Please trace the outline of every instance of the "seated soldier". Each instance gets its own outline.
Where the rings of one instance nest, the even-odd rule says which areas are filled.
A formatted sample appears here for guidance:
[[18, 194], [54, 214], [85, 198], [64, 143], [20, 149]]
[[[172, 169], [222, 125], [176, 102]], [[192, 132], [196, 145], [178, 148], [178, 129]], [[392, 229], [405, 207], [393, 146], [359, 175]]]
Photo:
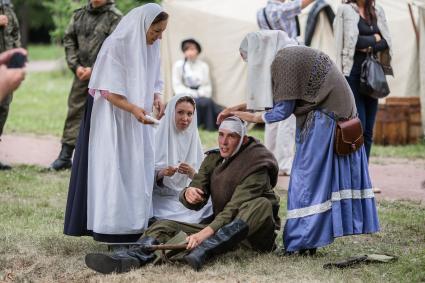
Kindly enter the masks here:
[[196, 224], [165, 220], [157, 221], [144, 232], [137, 247], [111, 254], [87, 254], [86, 263], [89, 268], [105, 274], [115, 272], [119, 273], [128, 271], [133, 268], [138, 268], [154, 260], [156, 256], [146, 246], [162, 243], [167, 243], [173, 236], [182, 231], [188, 234], [186, 254], [183, 259], [195, 270], [199, 270], [211, 256], [221, 254], [235, 247], [240, 246], [263, 252], [269, 252], [275, 249], [276, 230], [280, 229], [280, 220], [278, 216], [279, 199], [272, 189], [277, 183], [278, 169], [277, 162], [270, 151], [255, 139], [246, 135], [245, 123], [236, 117], [229, 117], [220, 124], [218, 140], [219, 149], [208, 152], [198, 172], [194, 177], [189, 187], [183, 190], [180, 195], [180, 200], [188, 209], [199, 210], [204, 206], [211, 196], [213, 208], [213, 220], [208, 224]]

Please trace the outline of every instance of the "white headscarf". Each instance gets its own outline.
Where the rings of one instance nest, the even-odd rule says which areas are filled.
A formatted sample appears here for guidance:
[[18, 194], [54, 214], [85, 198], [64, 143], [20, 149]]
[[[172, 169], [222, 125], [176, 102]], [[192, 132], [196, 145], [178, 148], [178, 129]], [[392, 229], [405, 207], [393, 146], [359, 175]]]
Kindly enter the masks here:
[[[162, 169], [168, 166], [176, 166], [183, 161], [191, 166], [196, 170], [199, 169], [203, 160], [203, 156], [202, 146], [198, 131], [196, 109], [195, 109], [192, 121], [186, 130], [182, 131], [178, 130], [176, 126], [175, 116], [176, 104], [179, 99], [186, 96], [184, 95], [178, 95], [180, 96], [175, 96], [169, 101], [165, 112], [165, 116], [162, 118], [155, 137], [156, 141], [155, 152], [155, 169], [158, 170]], [[172, 177], [164, 177], [163, 182], [166, 187], [179, 191], [188, 186], [191, 180], [187, 175], [176, 172]]]
[[245, 136], [247, 135], [247, 131], [246, 122], [242, 121], [242, 120], [235, 116], [231, 116], [223, 120], [223, 121], [220, 125], [219, 130], [226, 130], [237, 134], [241, 137], [238, 145], [234, 152], [233, 152], [231, 156], [234, 156], [240, 149], [242, 145]]
[[126, 97], [128, 101], [141, 107], [150, 112], [152, 107], [156, 79], [160, 70], [157, 66], [160, 66], [159, 45], [159, 39], [152, 45], [147, 45], [146, 38], [146, 34], [155, 17], [164, 10], [157, 4], [150, 3], [134, 9], [133, 9], [122, 19], [114, 31], [104, 42], [95, 63], [89, 84], [89, 89], [96, 90], [102, 90], [121, 95]]
[[298, 45], [298, 43], [295, 39], [291, 39], [285, 32], [274, 30], [260, 30], [262, 31], [252, 32], [245, 36], [240, 46], [240, 52], [243, 58], [248, 64], [248, 89], [246, 103], [247, 101], [247, 108], [251, 110], [265, 110], [273, 107], [272, 87], [271, 78], [271, 65], [278, 51], [288, 46]]

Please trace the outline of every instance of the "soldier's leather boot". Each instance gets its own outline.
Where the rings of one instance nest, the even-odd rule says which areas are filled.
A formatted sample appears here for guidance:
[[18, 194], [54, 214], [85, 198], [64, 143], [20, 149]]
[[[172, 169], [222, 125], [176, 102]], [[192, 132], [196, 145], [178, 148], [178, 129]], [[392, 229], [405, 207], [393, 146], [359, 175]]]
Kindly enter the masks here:
[[62, 146], [60, 153], [58, 157], [50, 166], [50, 168], [57, 171], [62, 170], [68, 169], [72, 167], [72, 162], [71, 160], [74, 149], [74, 146], [63, 143]]
[[248, 234], [249, 228], [247, 224], [241, 219], [237, 219], [219, 229], [214, 235], [210, 237], [205, 240], [197, 247], [184, 257], [185, 261], [196, 271], [200, 270], [206, 261], [213, 256], [215, 256], [224, 253], [229, 250], [236, 247], [241, 241], [245, 239]]
[[140, 244], [127, 250], [121, 250], [111, 254], [92, 253], [86, 255], [85, 260], [87, 267], [103, 274], [109, 274], [114, 272], [119, 273], [123, 273], [128, 272], [132, 269], [138, 268], [143, 266], [154, 260], [155, 256], [151, 250], [146, 249], [147, 246], [155, 245], [159, 244], [157, 240], [151, 237], [143, 237], [137, 242]]

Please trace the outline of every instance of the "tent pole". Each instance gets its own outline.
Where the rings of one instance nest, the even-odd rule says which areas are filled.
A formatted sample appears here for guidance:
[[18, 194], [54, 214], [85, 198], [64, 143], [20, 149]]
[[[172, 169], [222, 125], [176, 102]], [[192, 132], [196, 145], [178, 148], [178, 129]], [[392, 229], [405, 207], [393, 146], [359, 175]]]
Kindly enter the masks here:
[[417, 45], [419, 46], [419, 42], [420, 38], [419, 32], [417, 27], [416, 24], [413, 13], [412, 6], [409, 2], [408, 4], [409, 12], [413, 27], [416, 37], [417, 41]]

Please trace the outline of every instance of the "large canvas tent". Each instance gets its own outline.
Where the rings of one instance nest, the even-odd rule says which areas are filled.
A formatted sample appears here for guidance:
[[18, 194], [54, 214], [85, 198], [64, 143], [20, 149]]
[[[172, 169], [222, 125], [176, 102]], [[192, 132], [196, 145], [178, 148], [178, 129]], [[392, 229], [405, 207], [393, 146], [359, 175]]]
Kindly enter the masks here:
[[[184, 39], [193, 37], [200, 41], [203, 47], [202, 58], [210, 65], [215, 99], [221, 104], [227, 106], [243, 102], [245, 98], [246, 88], [246, 67], [239, 55], [239, 45], [245, 35], [250, 32], [258, 30], [256, 19], [256, 12], [266, 4], [267, 0], [164, 0], [163, 5], [166, 11], [170, 13], [169, 25], [163, 37], [162, 48], [163, 72], [166, 85], [166, 97], [172, 96], [171, 81], [172, 64], [183, 56], [180, 50], [180, 43]], [[393, 56], [394, 78], [389, 77], [392, 96], [417, 96], [422, 92], [422, 100], [425, 104], [425, 85], [420, 83], [419, 74], [422, 74], [422, 82], [424, 82], [424, 64], [420, 65], [420, 59], [424, 62], [424, 53], [421, 57], [419, 52], [425, 48], [423, 35], [420, 43], [423, 48], [419, 48], [406, 0], [377, 0], [376, 2], [383, 7], [386, 14], [393, 42]], [[335, 59], [335, 49], [331, 26], [325, 17], [324, 13], [320, 13], [311, 46], [322, 50]], [[414, 13], [417, 20], [419, 16], [419, 30], [424, 34], [425, 26], [424, 22], [425, 10]], [[301, 39], [303, 37], [309, 9], [305, 9], [300, 17], [301, 29]], [[335, 12], [341, 0], [327, 0]], [[425, 0], [416, 0], [416, 7], [421, 6]], [[422, 67], [422, 73], [418, 72]]]

